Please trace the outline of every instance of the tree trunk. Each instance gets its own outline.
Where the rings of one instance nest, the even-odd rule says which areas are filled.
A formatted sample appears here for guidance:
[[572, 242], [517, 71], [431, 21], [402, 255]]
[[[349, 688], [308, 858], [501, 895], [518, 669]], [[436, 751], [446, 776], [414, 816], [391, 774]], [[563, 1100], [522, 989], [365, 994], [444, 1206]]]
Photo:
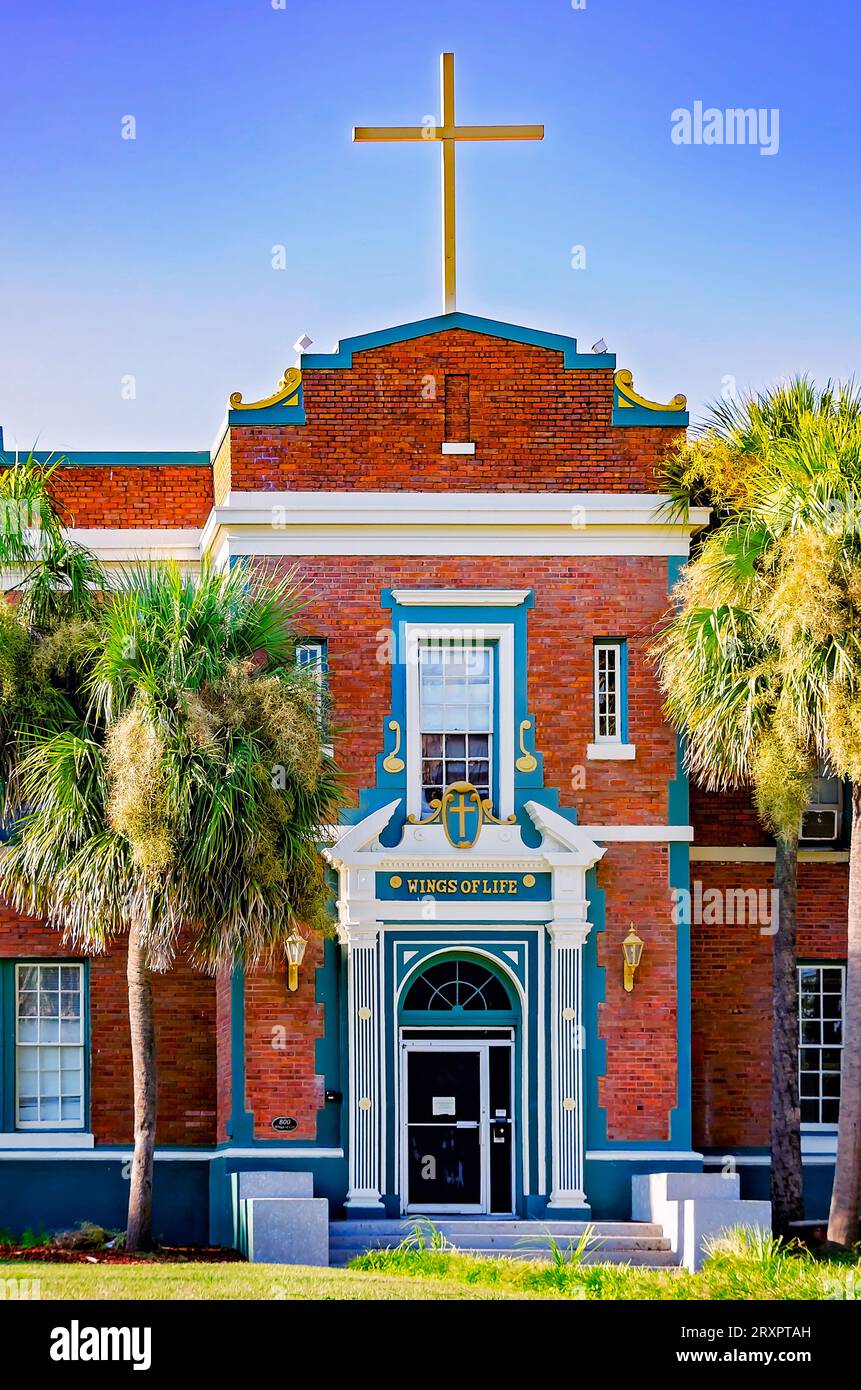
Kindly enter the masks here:
[[852, 1246], [859, 1238], [859, 1207], [861, 1203], [861, 782], [852, 784], [852, 816], [849, 885], [847, 960], [841, 1092], [836, 1162], [828, 1229], [828, 1241], [841, 1246]]
[[140, 923], [132, 922], [128, 936], [127, 982], [133, 1073], [134, 1103], [134, 1152], [131, 1171], [126, 1248], [131, 1252], [152, 1250], [152, 1192], [157, 1106], [157, 1073], [154, 1017], [151, 980], [140, 938]]
[[771, 1170], [772, 1225], [775, 1236], [789, 1237], [794, 1234], [789, 1223], [802, 1220], [804, 1215], [800, 1123], [798, 1064], [798, 990], [796, 941], [797, 935], [797, 874], [798, 852], [797, 838], [789, 840], [777, 837], [774, 885], [778, 895], [778, 928], [773, 940], [772, 983]]

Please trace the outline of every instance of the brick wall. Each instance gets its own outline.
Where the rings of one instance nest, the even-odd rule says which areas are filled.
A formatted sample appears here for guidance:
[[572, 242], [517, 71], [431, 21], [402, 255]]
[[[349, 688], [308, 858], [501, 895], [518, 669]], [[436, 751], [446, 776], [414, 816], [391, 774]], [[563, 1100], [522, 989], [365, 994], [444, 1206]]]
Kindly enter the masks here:
[[695, 833], [695, 843], [700, 845], [761, 847], [773, 845], [773, 839], [763, 827], [754, 807], [750, 790], [729, 791], [718, 794], [707, 792], [692, 783], [690, 790], [690, 814]]
[[208, 467], [179, 465], [125, 466], [62, 467], [55, 473], [52, 486], [57, 498], [66, 508], [72, 525], [80, 527], [131, 528], [188, 528], [203, 527], [212, 505], [212, 473]]
[[[654, 471], [679, 431], [668, 427], [612, 428], [613, 383], [611, 369], [564, 370], [562, 353], [458, 329], [355, 354], [351, 370], [304, 370], [303, 389], [307, 423], [303, 426], [234, 426], [231, 430], [230, 465], [233, 490], [405, 490], [521, 491], [531, 489], [613, 491], [659, 491]], [[442, 456], [441, 445], [468, 425], [476, 456]], [[446, 431], [445, 376], [456, 378], [456, 403], [449, 402], [449, 435]], [[468, 402], [464, 395], [463, 377], [468, 377]]]
[[[668, 782], [675, 776], [675, 738], [660, 716], [661, 697], [644, 652], [667, 598], [667, 561], [656, 557], [581, 559], [501, 557], [481, 560], [481, 583], [490, 587], [533, 587], [536, 605], [528, 617], [530, 710], [536, 717], [537, 749], [545, 755], [545, 784], [559, 787], [564, 805], [576, 806], [580, 823], [666, 823]], [[600, 868], [600, 884], [607, 887], [608, 929], [599, 942], [600, 964], [607, 964], [608, 1004], [602, 1009], [601, 1032], [608, 1040], [608, 1076], [601, 1089], [612, 1137], [629, 1140], [666, 1138], [669, 1111], [676, 1102], [675, 928], [671, 920], [666, 846], [611, 845]], [[374, 760], [382, 747], [384, 722], [391, 705], [391, 667], [376, 656], [384, 646], [390, 613], [380, 608], [380, 591], [386, 587], [468, 586], [476, 582], [474, 559], [323, 557], [300, 562], [315, 601], [304, 619], [308, 631], [328, 639], [333, 724], [342, 731], [336, 749], [356, 788], [374, 784]], [[610, 633], [630, 637], [630, 736], [638, 751], [634, 762], [586, 762], [586, 746], [592, 739], [592, 638]], [[648, 924], [649, 946], [642, 989], [626, 996], [621, 987], [621, 942], [632, 920]], [[256, 1061], [266, 1075], [285, 1074], [268, 1047], [266, 1031], [280, 1016], [284, 1001], [265, 989], [259, 1006], [262, 1046]], [[305, 1080], [293, 1083], [300, 1098], [318, 1095], [312, 1051], [294, 1059]]]
[[[692, 1013], [694, 1144], [728, 1149], [768, 1144], [770, 1131], [771, 936], [762, 934], [758, 924], [693, 924], [692, 929]], [[799, 958], [830, 960], [845, 958], [848, 885], [848, 865], [804, 862], [799, 867]], [[770, 890], [773, 879], [773, 864], [692, 863], [691, 878], [702, 882], [704, 888]]]
[[[374, 758], [381, 751], [384, 725], [391, 703], [391, 667], [376, 656], [384, 646], [392, 613], [379, 605], [383, 587], [451, 587], [481, 585], [535, 590], [535, 607], [528, 617], [529, 665], [529, 708], [536, 718], [536, 747], [544, 756], [545, 784], [558, 787], [564, 804], [577, 806], [580, 822], [667, 823], [667, 782], [675, 776], [675, 737], [661, 718], [661, 697], [645, 652], [667, 599], [667, 562], [663, 557], [539, 558], [377, 557], [303, 557], [299, 569], [314, 597], [302, 622], [309, 633], [328, 639], [333, 724], [342, 731], [335, 749], [355, 788], [374, 785]], [[593, 740], [592, 639], [608, 635], [629, 636], [630, 739], [638, 746], [634, 762], [586, 762], [586, 745]]]
[[[598, 938], [598, 965], [605, 967], [605, 1002], [599, 1005], [599, 1033], [607, 1042], [607, 1073], [599, 1082], [599, 1101], [606, 1111], [608, 1139], [620, 1141], [658, 1141], [670, 1139], [670, 1112], [677, 1102], [676, 926], [672, 921], [668, 881], [668, 849], [666, 845], [609, 844], [597, 876], [605, 895], [606, 929]], [[627, 994], [623, 988], [622, 943], [633, 921], [645, 944], [633, 991]]]
[[323, 1008], [315, 1002], [316, 968], [322, 964], [323, 942], [310, 941], [299, 974], [299, 988], [292, 994], [286, 987], [286, 966], [272, 971], [259, 970], [248, 975], [245, 984], [246, 1105], [254, 1114], [254, 1133], [256, 1138], [277, 1138], [270, 1121], [277, 1116], [293, 1116], [298, 1122], [298, 1128], [290, 1134], [292, 1138], [314, 1139], [316, 1135], [317, 1113], [324, 1103], [324, 1083], [315, 1068], [315, 1044], [324, 1032]]
[[216, 1130], [218, 1143], [225, 1142], [229, 1136], [228, 1132], [232, 1109], [232, 1038], [231, 975], [229, 971], [223, 971], [216, 977], [215, 986], [216, 1017], [215, 1032], [216, 1067]]
[[[215, 1140], [215, 982], [179, 962], [169, 974], [154, 977], [159, 1077], [158, 1142], [208, 1146]], [[107, 954], [90, 958], [91, 1070], [91, 1127], [98, 1143], [125, 1144], [133, 1139], [132, 1084], [126, 985], [126, 953], [123, 939], [118, 939]], [[35, 922], [21, 918], [0, 903], [0, 955], [5, 959], [37, 957], [79, 959], [83, 956], [65, 948], [60, 934]]]

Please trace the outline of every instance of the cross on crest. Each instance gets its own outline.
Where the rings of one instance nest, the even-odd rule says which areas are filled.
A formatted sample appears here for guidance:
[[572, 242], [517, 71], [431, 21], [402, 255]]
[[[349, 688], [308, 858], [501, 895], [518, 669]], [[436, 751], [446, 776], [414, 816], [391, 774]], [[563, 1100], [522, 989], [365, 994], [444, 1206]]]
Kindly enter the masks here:
[[431, 805], [431, 814], [426, 820], [420, 820], [411, 814], [407, 818], [408, 823], [424, 825], [440, 823], [449, 842], [453, 848], [467, 850], [474, 846], [485, 822], [493, 824], [512, 824], [517, 820], [513, 814], [503, 821], [494, 816], [490, 799], [483, 799], [475, 787], [467, 782], [456, 782], [447, 787], [441, 800], [432, 800]]
[[456, 310], [455, 164], [455, 148], [458, 141], [491, 141], [542, 140], [544, 135], [544, 125], [457, 126], [455, 118], [454, 53], [442, 53], [440, 61], [441, 107], [441, 124], [406, 127], [354, 127], [353, 142], [438, 142], [441, 149], [442, 165], [443, 241], [443, 301], [445, 314]]

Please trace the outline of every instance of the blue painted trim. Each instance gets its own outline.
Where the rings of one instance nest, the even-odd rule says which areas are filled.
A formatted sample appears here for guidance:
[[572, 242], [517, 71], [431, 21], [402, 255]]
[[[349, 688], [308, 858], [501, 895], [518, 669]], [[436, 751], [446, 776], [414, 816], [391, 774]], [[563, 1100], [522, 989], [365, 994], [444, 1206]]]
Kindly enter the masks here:
[[302, 370], [351, 369], [354, 354], [456, 329], [466, 330], [501, 339], [561, 352], [565, 369], [616, 369], [616, 354], [578, 353], [576, 338], [528, 328], [457, 311], [340, 340], [336, 351], [330, 354], [303, 354], [300, 363]]
[[[188, 452], [170, 451], [160, 452], [142, 451], [128, 452], [64, 450], [33, 451], [33, 460], [43, 464], [58, 464], [62, 467], [130, 467], [181, 466], [210, 468], [211, 464], [209, 451], [194, 451]], [[11, 451], [2, 449], [2, 434], [0, 434], [0, 467], [11, 466], [27, 457], [30, 451]]]
[[231, 427], [252, 427], [272, 424], [281, 425], [306, 425], [306, 413], [304, 405], [304, 388], [300, 385], [298, 391], [286, 401], [257, 409], [227, 409], [227, 424]]
[[[593, 925], [583, 949], [583, 1010], [586, 1045], [584, 1075], [585, 1126], [584, 1145], [586, 1149], [610, 1148], [607, 1138], [606, 1110], [599, 1101], [599, 1080], [607, 1074], [607, 1045], [599, 1030], [599, 1005], [606, 1001], [606, 968], [598, 963], [598, 946], [601, 935], [606, 930], [605, 907], [605, 891], [598, 885], [597, 870], [593, 867], [586, 872], [586, 895], [589, 902], [589, 915]], [[548, 941], [548, 969], [550, 947]]]
[[[315, 1044], [315, 1067], [317, 1074], [323, 1077], [324, 1091], [341, 1091], [341, 1050], [339, 1044], [339, 976], [340, 950], [336, 940], [329, 938], [323, 941], [323, 962], [315, 971], [315, 1002], [322, 1007], [323, 1032]], [[324, 1101], [323, 1106], [318, 1110], [315, 1140], [318, 1145], [335, 1147], [341, 1143], [341, 1117], [342, 1105], [336, 1102], [328, 1102]]]
[[15, 1094], [14, 995], [14, 962], [0, 962], [0, 1131], [11, 1132], [15, 1129], [14, 1098]]
[[245, 1109], [245, 983], [244, 972], [241, 967], [235, 965], [231, 973], [230, 988], [231, 1086], [231, 1113], [227, 1137], [234, 1143], [246, 1144], [253, 1142], [253, 1113]]
[[634, 404], [619, 406], [620, 394], [614, 383], [613, 405], [611, 422], [613, 427], [686, 428], [689, 424], [689, 412], [685, 410], [658, 410], [650, 409]]
[[[124, 1156], [115, 1162], [35, 1161], [3, 1161], [3, 1180], [0, 1184], [0, 1228], [8, 1228], [17, 1235], [27, 1228], [68, 1229], [83, 1220], [93, 1221], [109, 1229], [125, 1228], [128, 1210], [128, 1159]], [[156, 1239], [171, 1244], [202, 1244], [208, 1239], [208, 1210], [209, 1162], [207, 1157], [155, 1165], [153, 1184], [153, 1223]]]
[[[691, 991], [691, 926], [688, 913], [678, 912], [676, 948], [677, 962], [677, 1103], [670, 1116], [670, 1132], [672, 1143], [690, 1148], [692, 1129]], [[676, 746], [676, 776], [668, 785], [668, 824], [687, 826], [690, 820], [689, 779], [684, 766], [683, 745], [677, 737]], [[670, 901], [685, 901], [673, 896], [673, 890], [690, 892], [690, 848], [687, 842], [670, 842], [668, 859]], [[684, 557], [668, 557], [668, 594], [672, 593], [685, 563]]]
[[[437, 901], [480, 902], [491, 909], [500, 902], [525, 901], [534, 902], [549, 901], [551, 888], [551, 872], [535, 872], [535, 883], [528, 888], [522, 882], [524, 875], [521, 870], [510, 874], [500, 871], [494, 871], [478, 876], [473, 872], [456, 870], [451, 872], [429, 873], [427, 878], [420, 874], [415, 875], [415, 881], [436, 880], [446, 882], [449, 892], [419, 895], [418, 891], [410, 891], [408, 884], [414, 880], [409, 873], [401, 874], [402, 883], [400, 888], [393, 888], [390, 883], [391, 871], [377, 871], [375, 889], [377, 898], [382, 901], [399, 902], [417, 902], [433, 895]], [[516, 892], [509, 895], [484, 895], [464, 889], [463, 885], [485, 879], [489, 881], [515, 879]]]

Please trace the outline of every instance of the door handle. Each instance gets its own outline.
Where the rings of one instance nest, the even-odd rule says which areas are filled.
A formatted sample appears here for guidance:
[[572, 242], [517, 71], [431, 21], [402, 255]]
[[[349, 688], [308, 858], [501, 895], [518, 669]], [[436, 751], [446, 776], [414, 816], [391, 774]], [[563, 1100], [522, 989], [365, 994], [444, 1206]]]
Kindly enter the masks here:
[[455, 1121], [455, 1127], [458, 1129], [476, 1129], [480, 1126], [478, 1121]]

